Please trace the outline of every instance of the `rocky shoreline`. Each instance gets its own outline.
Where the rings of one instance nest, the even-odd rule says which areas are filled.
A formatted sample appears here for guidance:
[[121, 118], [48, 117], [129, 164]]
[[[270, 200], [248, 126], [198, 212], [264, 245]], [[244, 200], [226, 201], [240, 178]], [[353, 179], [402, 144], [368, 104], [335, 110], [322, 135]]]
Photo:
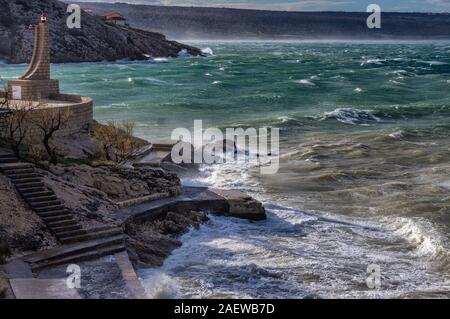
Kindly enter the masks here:
[[80, 29], [69, 29], [66, 24], [67, 14], [66, 9], [68, 4], [55, 0], [26, 1], [14, 0], [0, 0], [0, 53], [0, 61], [13, 64], [29, 62], [33, 47], [33, 34], [29, 28], [31, 24], [37, 24], [36, 18], [43, 12], [47, 13], [51, 32], [51, 47], [52, 63], [113, 61], [122, 59], [139, 60], [145, 60], [151, 57], [176, 57], [181, 52], [192, 55], [202, 55], [201, 50], [191, 46], [168, 40], [163, 34], [126, 27], [108, 24], [99, 18], [82, 12]]
[[[142, 167], [134, 168], [89, 161], [85, 158], [79, 158], [55, 165], [39, 164], [36, 169], [47, 187], [53, 190], [56, 195], [73, 214], [85, 230], [106, 227], [120, 227], [123, 231], [126, 255], [135, 269], [161, 266], [173, 250], [181, 246], [180, 236], [193, 228], [198, 229], [202, 223], [208, 222], [208, 213], [219, 215], [257, 220], [265, 220], [265, 211], [261, 203], [240, 192], [209, 189], [205, 188], [183, 188], [177, 174], [160, 167]], [[3, 262], [19, 261], [19, 265], [25, 265], [22, 260], [32, 259], [47, 251], [56, 251], [64, 249], [36, 213], [31, 210], [21, 197], [10, 180], [0, 173], [0, 201], [6, 205], [0, 206], [0, 241], [7, 246], [11, 253]], [[127, 280], [121, 277], [116, 268], [117, 255], [111, 255], [112, 261], [105, 257], [81, 264], [90, 272], [87, 277], [88, 287], [78, 292], [80, 298], [133, 298], [133, 293], [129, 291]], [[60, 277], [65, 278], [63, 264], [36, 272], [34, 276], [42, 282]], [[0, 272], [0, 296], [10, 298], [15, 297], [8, 282], [12, 275]], [[81, 148], [86, 150], [96, 144], [92, 138], [89, 143], [81, 143], [71, 148], [72, 155], [81, 153], [85, 155], [91, 152], [76, 152]], [[147, 199], [148, 196], [156, 199], [123, 207], [120, 203], [132, 201], [141, 198]], [[114, 276], [103, 276], [102, 271], [95, 273], [99, 269], [105, 269], [109, 265], [115, 269]], [[15, 264], [8, 269], [17, 272]], [[105, 285], [105, 289], [96, 289]], [[111, 287], [109, 295], [107, 287]]]

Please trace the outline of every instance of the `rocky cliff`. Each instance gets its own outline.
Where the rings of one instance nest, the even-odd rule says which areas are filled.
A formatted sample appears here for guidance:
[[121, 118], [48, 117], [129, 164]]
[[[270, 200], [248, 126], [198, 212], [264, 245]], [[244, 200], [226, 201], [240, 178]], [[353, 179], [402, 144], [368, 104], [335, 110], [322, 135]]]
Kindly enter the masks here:
[[28, 63], [32, 55], [33, 33], [29, 28], [30, 24], [37, 24], [42, 11], [47, 13], [51, 36], [51, 46], [52, 62], [60, 63], [65, 62], [88, 62], [108, 60], [129, 59], [137, 60], [145, 59], [149, 56], [157, 57], [168, 56], [176, 56], [182, 49], [193, 55], [200, 55], [200, 50], [196, 48], [172, 41], [168, 41], [164, 35], [157, 33], [107, 24], [97, 17], [82, 12], [81, 21], [81, 29], [69, 29], [66, 24], [66, 20], [69, 15], [66, 11], [67, 4], [54, 0], [0, 0], [0, 59], [8, 63]]

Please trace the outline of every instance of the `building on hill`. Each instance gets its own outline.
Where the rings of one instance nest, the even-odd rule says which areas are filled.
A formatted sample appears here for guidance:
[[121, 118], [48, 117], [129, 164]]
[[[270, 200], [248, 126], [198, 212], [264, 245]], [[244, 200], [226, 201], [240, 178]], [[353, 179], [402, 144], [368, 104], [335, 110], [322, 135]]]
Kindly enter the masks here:
[[128, 26], [128, 24], [126, 18], [120, 14], [115, 12], [108, 12], [100, 15], [100, 16], [105, 22], [122, 26]]

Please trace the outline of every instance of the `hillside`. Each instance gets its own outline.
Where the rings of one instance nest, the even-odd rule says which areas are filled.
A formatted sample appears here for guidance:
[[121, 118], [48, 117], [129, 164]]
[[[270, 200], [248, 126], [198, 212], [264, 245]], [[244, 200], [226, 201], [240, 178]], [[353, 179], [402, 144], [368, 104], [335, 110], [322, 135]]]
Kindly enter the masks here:
[[38, 23], [40, 14], [45, 11], [48, 16], [48, 22], [50, 26], [52, 59], [53, 62], [77, 62], [128, 59], [145, 59], [147, 55], [158, 57], [167, 56], [177, 56], [178, 52], [184, 49], [193, 54], [200, 54], [198, 49], [172, 41], [168, 41], [163, 34], [115, 26], [106, 24], [99, 18], [82, 13], [82, 29], [69, 29], [66, 25], [67, 14], [66, 10], [67, 4], [54, 0], [0, 0], [0, 59], [9, 63], [22, 63], [29, 62], [32, 54], [33, 32], [29, 29], [29, 25]]
[[367, 13], [321, 12], [292, 12], [193, 7], [134, 5], [119, 3], [112, 4], [100, 3], [79, 3], [85, 8], [91, 8], [103, 11], [115, 11], [124, 15], [132, 26], [157, 32], [163, 32], [171, 38], [184, 39], [356, 39], [450, 39], [450, 14], [403, 13], [384, 13], [382, 17], [382, 28], [377, 30], [369, 30], [366, 25]]

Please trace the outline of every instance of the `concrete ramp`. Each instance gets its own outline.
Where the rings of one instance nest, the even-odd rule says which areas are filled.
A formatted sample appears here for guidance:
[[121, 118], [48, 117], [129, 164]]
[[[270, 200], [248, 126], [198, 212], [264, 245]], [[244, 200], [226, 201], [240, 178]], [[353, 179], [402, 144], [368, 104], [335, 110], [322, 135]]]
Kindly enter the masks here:
[[133, 165], [138, 167], [141, 166], [160, 166], [162, 162], [171, 161], [171, 154], [172, 148], [179, 142], [172, 140], [156, 140], [151, 142], [151, 147], [143, 154], [136, 160], [134, 161]]
[[76, 289], [69, 288], [67, 285], [66, 279], [13, 279], [9, 281], [16, 299], [82, 299]]

